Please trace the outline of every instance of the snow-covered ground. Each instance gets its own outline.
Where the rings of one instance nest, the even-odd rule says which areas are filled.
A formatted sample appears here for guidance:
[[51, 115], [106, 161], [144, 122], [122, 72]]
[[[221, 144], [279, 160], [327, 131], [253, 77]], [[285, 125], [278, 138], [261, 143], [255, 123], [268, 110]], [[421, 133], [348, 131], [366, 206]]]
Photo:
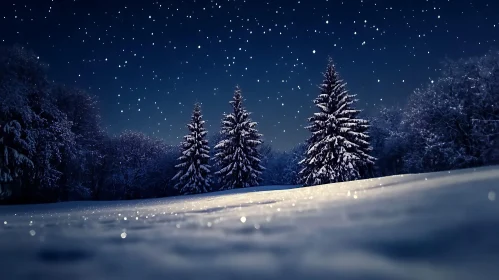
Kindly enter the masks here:
[[185, 197], [123, 202], [75, 202], [45, 205], [0, 207], [0, 279], [121, 279], [368, 279], [499, 279], [499, 196], [499, 167], [484, 168], [438, 173], [400, 176], [305, 188], [265, 187]]

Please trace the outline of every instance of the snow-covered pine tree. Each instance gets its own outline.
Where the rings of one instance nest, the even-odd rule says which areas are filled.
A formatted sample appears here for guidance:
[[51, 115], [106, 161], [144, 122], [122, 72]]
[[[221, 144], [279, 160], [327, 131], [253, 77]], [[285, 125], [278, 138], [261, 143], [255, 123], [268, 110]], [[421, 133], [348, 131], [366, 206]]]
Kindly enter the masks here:
[[192, 115], [191, 122], [187, 126], [190, 132], [189, 134], [184, 137], [184, 141], [181, 146], [182, 148], [182, 153], [179, 159], [180, 163], [176, 166], [179, 170], [172, 180], [177, 181], [176, 188], [179, 189], [182, 194], [190, 194], [208, 192], [210, 185], [210, 176], [209, 178], [210, 168], [209, 164], [210, 156], [210, 151], [206, 137], [207, 132], [204, 126], [205, 121], [203, 121], [199, 103], [196, 103]]
[[264, 168], [260, 165], [261, 158], [258, 147], [262, 144], [261, 137], [256, 128], [257, 123], [250, 120], [250, 113], [242, 106], [242, 100], [241, 89], [237, 86], [234, 93], [233, 99], [230, 103], [233, 109], [232, 113], [225, 115], [222, 124], [221, 133], [222, 139], [215, 147], [217, 152], [215, 156], [217, 165], [221, 169], [215, 173], [219, 176], [220, 186], [222, 190], [255, 186], [259, 184], [262, 171]]
[[314, 185], [353, 180], [360, 178], [365, 167], [373, 164], [374, 158], [369, 155], [370, 147], [367, 133], [368, 121], [357, 118], [360, 111], [353, 108], [353, 104], [356, 100], [354, 95], [350, 95], [346, 89], [346, 85], [340, 77], [331, 58], [329, 58], [327, 69], [325, 73], [323, 82], [320, 86], [321, 92], [314, 102], [319, 111], [309, 118], [310, 125], [306, 128], [313, 134], [308, 140], [304, 158], [300, 163], [302, 169], [299, 175], [301, 183], [305, 185]]

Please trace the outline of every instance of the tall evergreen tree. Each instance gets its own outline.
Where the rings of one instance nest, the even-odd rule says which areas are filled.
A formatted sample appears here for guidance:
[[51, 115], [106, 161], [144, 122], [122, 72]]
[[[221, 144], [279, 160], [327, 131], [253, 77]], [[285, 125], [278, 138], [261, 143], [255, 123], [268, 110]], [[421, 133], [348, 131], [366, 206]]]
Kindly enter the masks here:
[[190, 194], [207, 192], [210, 186], [210, 180], [209, 175], [210, 171], [209, 160], [210, 159], [208, 142], [206, 139], [207, 132], [204, 126], [205, 121], [202, 120], [202, 117], [200, 105], [197, 103], [194, 108], [190, 124], [187, 125], [190, 133], [184, 137], [185, 140], [182, 144], [182, 154], [179, 159], [180, 163], [176, 167], [180, 169], [173, 179], [178, 181], [176, 187], [183, 194]]
[[217, 152], [215, 156], [217, 161], [217, 165], [220, 169], [216, 174], [218, 174], [222, 190], [227, 189], [251, 187], [259, 184], [262, 171], [264, 168], [260, 165], [261, 159], [258, 147], [262, 144], [261, 137], [256, 128], [257, 123], [250, 120], [250, 113], [242, 106], [242, 100], [241, 89], [237, 86], [234, 93], [233, 99], [230, 103], [233, 109], [232, 113], [225, 115], [222, 124], [221, 132], [222, 140], [217, 144], [215, 148]]
[[307, 185], [314, 185], [353, 180], [360, 178], [366, 171], [366, 167], [373, 164], [374, 158], [369, 155], [370, 148], [368, 135], [366, 133], [368, 126], [368, 121], [357, 118], [360, 111], [354, 109], [353, 105], [356, 101], [355, 96], [350, 94], [346, 89], [346, 85], [340, 78], [331, 57], [329, 61], [323, 82], [320, 86], [321, 92], [314, 102], [319, 111], [309, 118], [310, 125], [307, 127], [312, 134], [307, 143], [308, 145], [305, 153], [305, 157], [300, 163], [303, 167], [299, 174], [301, 183]]

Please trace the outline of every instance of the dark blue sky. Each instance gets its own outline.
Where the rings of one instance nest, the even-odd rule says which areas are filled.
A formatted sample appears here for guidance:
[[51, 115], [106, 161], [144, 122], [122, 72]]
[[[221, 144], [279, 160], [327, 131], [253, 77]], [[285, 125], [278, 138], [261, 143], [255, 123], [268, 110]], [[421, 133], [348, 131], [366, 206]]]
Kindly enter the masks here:
[[288, 149], [306, 138], [308, 132], [303, 128], [309, 115], [313, 112], [312, 100], [318, 93], [317, 85], [321, 82], [328, 55], [332, 56], [349, 88], [361, 100], [356, 106], [369, 112], [376, 109], [375, 104], [403, 104], [413, 89], [437, 78], [441, 61], [446, 58], [456, 58], [480, 55], [499, 44], [499, 0], [348, 0], [343, 1], [323, 0], [253, 0], [239, 1], [189, 0], [181, 1], [115, 0], [1, 0], [0, 5], [0, 43], [4, 45], [22, 44], [36, 52], [42, 61], [50, 65], [50, 78], [58, 82], [82, 88], [99, 97], [104, 123], [111, 134], [127, 129], [138, 130], [164, 138], [168, 143], [177, 143], [186, 132], [185, 123], [189, 121], [194, 102], [201, 102], [209, 131], [218, 131], [222, 114], [230, 109], [228, 102], [231, 98], [235, 84], [241, 85], [247, 108], [251, 112], [266, 140], [279, 149]]

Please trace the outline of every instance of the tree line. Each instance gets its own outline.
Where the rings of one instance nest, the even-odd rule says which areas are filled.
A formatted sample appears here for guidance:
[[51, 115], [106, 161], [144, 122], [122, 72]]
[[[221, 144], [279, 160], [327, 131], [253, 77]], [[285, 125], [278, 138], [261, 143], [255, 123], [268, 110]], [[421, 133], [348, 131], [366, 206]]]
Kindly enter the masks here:
[[31, 203], [76, 200], [114, 200], [148, 198], [199, 193], [263, 185], [313, 185], [413, 172], [425, 172], [499, 164], [499, 52], [490, 52], [483, 56], [445, 63], [440, 78], [424, 88], [414, 90], [404, 107], [381, 108], [373, 115], [360, 117], [363, 113], [356, 108], [357, 97], [349, 93], [332, 60], [328, 62], [315, 104], [316, 111], [309, 119], [310, 138], [289, 151], [277, 151], [265, 142], [243, 104], [242, 90], [237, 86], [230, 104], [232, 111], [223, 117], [220, 130], [209, 137], [204, 125], [200, 104], [195, 104], [191, 119], [187, 125], [188, 133], [179, 145], [172, 145], [139, 132], [125, 131], [118, 135], [108, 135], [101, 126], [97, 98], [82, 90], [61, 85], [49, 81], [46, 75], [46, 67], [35, 54], [21, 47], [0, 48], [0, 203]]
[[373, 148], [373, 156], [377, 158], [374, 172], [378, 176], [383, 176], [407, 173], [430, 172], [499, 164], [499, 51], [491, 51], [482, 56], [444, 62], [440, 77], [425, 87], [417, 89], [411, 94], [405, 107], [395, 107], [381, 108], [377, 114], [371, 117], [370, 137]]

